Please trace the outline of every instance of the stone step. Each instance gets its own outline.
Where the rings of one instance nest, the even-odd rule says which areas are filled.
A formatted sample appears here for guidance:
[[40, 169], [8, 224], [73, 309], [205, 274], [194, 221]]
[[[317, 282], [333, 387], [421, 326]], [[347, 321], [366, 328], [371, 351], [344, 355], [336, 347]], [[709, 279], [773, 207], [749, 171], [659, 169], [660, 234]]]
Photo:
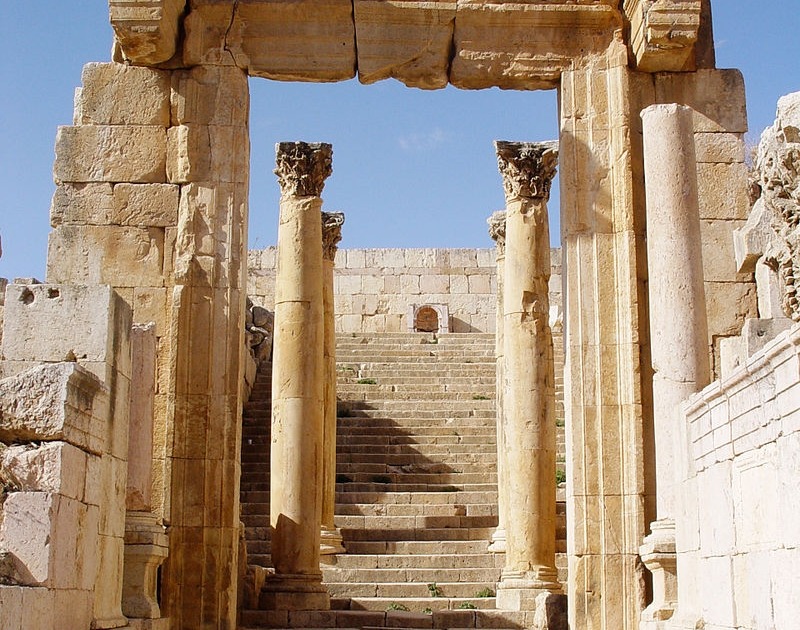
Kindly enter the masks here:
[[451, 554], [437, 553], [428, 555], [422, 554], [383, 554], [355, 555], [346, 553], [337, 555], [336, 567], [342, 569], [354, 569], [358, 568], [381, 569], [417, 567], [416, 568], [484, 568], [503, 569], [505, 562], [505, 554], [477, 553]]
[[[362, 452], [337, 452], [337, 472], [340, 465], [356, 465], [394, 467], [417, 466], [430, 466], [439, 463], [449, 466], [459, 465], [459, 470], [476, 472], [483, 469], [496, 470], [496, 449], [489, 449], [476, 452], [452, 452], [445, 448], [440, 447], [435, 451], [421, 453], [415, 449], [408, 447], [405, 452], [388, 452], [384, 451]], [[436, 459], [431, 459], [434, 454]]]
[[[349, 510], [354, 506], [368, 506], [376, 510], [383, 510], [394, 509], [401, 510], [406, 507], [418, 506], [435, 510], [440, 506], [456, 506], [454, 507], [442, 507], [443, 510], [458, 509], [475, 506], [496, 505], [497, 499], [497, 493], [496, 489], [488, 491], [468, 492], [459, 491], [450, 492], [337, 492], [336, 497], [337, 512], [341, 510]], [[242, 491], [242, 502], [269, 503], [270, 493], [269, 489], [257, 491]]]
[[[491, 426], [496, 422], [496, 412], [492, 403], [491, 407], [485, 404], [467, 405], [455, 402], [438, 405], [439, 409], [430, 409], [427, 405], [392, 402], [394, 404], [371, 405], [358, 401], [339, 401], [338, 405], [339, 411], [338, 420], [344, 421], [348, 418], [370, 418], [384, 420], [384, 426], [408, 426], [421, 427], [435, 423], [439, 426], [444, 426], [450, 424], [457, 424], [467, 419], [480, 419], [482, 425]], [[495, 402], [493, 401], [473, 401], [477, 403]], [[416, 421], [420, 424], [409, 423], [408, 420]], [[356, 420], [348, 424], [359, 424]], [[427, 423], [418, 422], [426, 419]], [[348, 425], [347, 421], [341, 424]]]
[[391, 390], [400, 386], [382, 386], [378, 384], [340, 384], [337, 389], [337, 395], [341, 400], [354, 401], [368, 401], [372, 403], [391, 401], [408, 401], [418, 404], [424, 401], [444, 402], [449, 401], [464, 401], [495, 400], [495, 389], [494, 385], [459, 386], [463, 391], [447, 390], [445, 385], [441, 385], [438, 389], [432, 386], [427, 392], [422, 385], [408, 391], [395, 391]]
[[473, 554], [486, 553], [489, 543], [489, 537], [484, 539], [466, 540], [354, 540], [347, 541], [347, 555], [409, 555], [432, 556], [440, 554]]
[[352, 428], [339, 430], [339, 443], [343, 449], [347, 445], [354, 449], [369, 448], [377, 449], [382, 448], [402, 447], [425, 448], [463, 446], [467, 447], [484, 445], [496, 450], [494, 432], [488, 427], [483, 426], [468, 430], [463, 429], [459, 430], [453, 429], [422, 435], [417, 432], [414, 436], [400, 430], [394, 435], [377, 434], [371, 429]]
[[[372, 569], [368, 568], [347, 568], [322, 566], [323, 581], [327, 583], [363, 583], [377, 586], [381, 584], [418, 583], [426, 584], [446, 582], [459, 583], [495, 583], [500, 580], [501, 568], [492, 567], [480, 568], [445, 568], [441, 567], [421, 568], [412, 566], [406, 567]], [[471, 593], [463, 593], [459, 596], [475, 596], [475, 591]], [[421, 596], [427, 594], [422, 591]]]
[[388, 456], [394, 455], [401, 456], [409, 456], [420, 455], [424, 457], [450, 455], [448, 456], [471, 455], [482, 457], [496, 455], [497, 450], [495, 444], [481, 443], [475, 444], [453, 443], [405, 443], [395, 444], [376, 440], [368, 444], [361, 444], [357, 439], [363, 436], [350, 435], [346, 443], [341, 442], [337, 447], [337, 454], [342, 456], [348, 455], [351, 461], [358, 461], [356, 457], [373, 455]]
[[[405, 598], [431, 598], [427, 583], [396, 582], [398, 583], [327, 582], [325, 586], [332, 597], [365, 598], [371, 597], [400, 599]], [[494, 589], [496, 580], [488, 579], [484, 581], [466, 582], [436, 582], [437, 586], [446, 597], [471, 598], [484, 589]]]
[[[352, 462], [337, 460], [336, 475], [350, 475], [353, 481], [358, 481], [364, 479], [353, 476], [361, 474], [365, 475], [384, 474], [390, 475], [397, 474], [407, 475], [412, 474], [461, 474], [468, 475], [483, 474], [490, 475], [496, 472], [496, 462], [488, 461], [477, 462], [471, 461], [456, 461], [456, 458], [448, 458], [444, 457], [436, 461], [420, 456], [410, 461], [411, 456], [403, 456], [395, 462], [391, 461]], [[491, 477], [481, 481], [491, 481]]]
[[[502, 611], [493, 609], [495, 598], [439, 598], [421, 597], [412, 599], [407, 598], [401, 603], [410, 610], [392, 610], [401, 605], [393, 598], [348, 598], [344, 600], [334, 600], [331, 605], [350, 606], [345, 610], [313, 611], [266, 611], [246, 610], [242, 612], [241, 627], [248, 630], [267, 629], [329, 628], [370, 630], [375, 628], [454, 629], [491, 628], [497, 630], [527, 628], [534, 628], [534, 612]], [[466, 604], [472, 605], [475, 609], [460, 609]]]
[[488, 541], [494, 531], [495, 527], [428, 527], [420, 529], [414, 527], [407, 529], [385, 529], [377, 530], [341, 528], [341, 533], [345, 542], [352, 541], [390, 541], [409, 540], [424, 541], [467, 540], [477, 540]]
[[[406, 389], [414, 387], [419, 387], [423, 392], [432, 385], [457, 386], [494, 385], [496, 381], [495, 372], [493, 371], [484, 375], [462, 376], [453, 376], [441, 377], [434, 380], [428, 375], [420, 376], [417, 369], [417, 376], [403, 376], [387, 375], [381, 376], [378, 385], [385, 386], [397, 386]], [[346, 384], [352, 384], [352, 379], [356, 379], [360, 377], [340, 376], [336, 386], [341, 387]]]
[[[431, 436], [439, 436], [494, 435], [496, 428], [496, 418], [454, 418], [440, 419], [436, 424], [415, 418], [401, 419], [396, 418], [344, 416], [337, 419], [337, 435], [342, 436], [348, 436], [358, 434], [366, 434], [378, 432], [378, 436], [391, 437], [402, 435], [417, 438]], [[408, 431], [413, 431], [413, 436], [409, 435]]]
[[[496, 484], [476, 483], [445, 484], [439, 483], [380, 483], [376, 482], [372, 483], [358, 482], [360, 483], [336, 483], [336, 492], [363, 493], [433, 493], [455, 494], [460, 491], [475, 492], [496, 491]], [[241, 481], [241, 491], [264, 491], [269, 490], [269, 480], [250, 480]]]

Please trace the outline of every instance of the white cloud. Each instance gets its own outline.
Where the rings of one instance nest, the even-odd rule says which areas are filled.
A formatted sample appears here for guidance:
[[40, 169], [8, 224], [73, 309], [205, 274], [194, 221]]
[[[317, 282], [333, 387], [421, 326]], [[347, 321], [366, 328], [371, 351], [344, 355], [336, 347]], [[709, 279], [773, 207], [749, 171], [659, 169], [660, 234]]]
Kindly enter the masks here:
[[430, 131], [413, 133], [402, 136], [398, 138], [398, 144], [402, 150], [410, 152], [420, 152], [432, 150], [445, 143], [447, 139], [444, 131], [438, 127]]

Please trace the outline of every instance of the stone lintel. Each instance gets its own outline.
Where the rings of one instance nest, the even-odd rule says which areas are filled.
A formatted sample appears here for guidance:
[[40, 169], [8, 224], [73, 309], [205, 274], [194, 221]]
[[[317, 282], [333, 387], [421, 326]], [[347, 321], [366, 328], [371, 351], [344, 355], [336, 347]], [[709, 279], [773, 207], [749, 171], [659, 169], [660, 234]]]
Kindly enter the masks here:
[[321, 196], [325, 181], [332, 171], [332, 146], [327, 143], [281, 142], [276, 145], [276, 168], [274, 172], [278, 177], [282, 196], [287, 197]]
[[187, 4], [186, 0], [109, 0], [109, 13], [110, 21], [116, 37], [116, 41], [124, 57], [137, 64], [151, 65], [168, 61], [176, 52], [180, 29], [180, 19]]
[[322, 219], [323, 259], [330, 261], [334, 261], [338, 249], [338, 245], [342, 237], [341, 233], [342, 227], [345, 221], [345, 215], [341, 212], [323, 212], [321, 213]]
[[558, 160], [558, 144], [554, 142], [541, 142], [537, 143], [521, 142], [495, 141], [495, 146], [498, 159], [498, 166], [503, 179], [504, 190], [507, 199], [541, 199], [545, 201], [549, 199], [551, 185], [556, 172]]

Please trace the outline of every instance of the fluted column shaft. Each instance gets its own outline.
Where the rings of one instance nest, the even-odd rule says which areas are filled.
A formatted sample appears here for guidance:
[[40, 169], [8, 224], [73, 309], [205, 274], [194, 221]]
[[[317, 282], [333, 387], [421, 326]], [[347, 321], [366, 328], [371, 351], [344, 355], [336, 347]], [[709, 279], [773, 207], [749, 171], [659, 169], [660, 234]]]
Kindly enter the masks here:
[[653, 573], [653, 603], [643, 612], [642, 620], [656, 622], [671, 617], [678, 599], [675, 545], [676, 485], [679, 473], [677, 453], [683, 429], [680, 403], [709, 382], [710, 372], [701, 241], [693, 129], [693, 113], [691, 108], [673, 104], [651, 106], [642, 111], [647, 215], [647, 235], [651, 352], [653, 371], [653, 386], [657, 516], [641, 549], [642, 560]]
[[489, 228], [489, 234], [496, 244], [496, 274], [497, 296], [495, 344], [496, 366], [496, 437], [497, 459], [498, 509], [498, 525], [492, 535], [489, 551], [499, 553], [506, 552], [506, 519], [508, 482], [505, 461], [505, 432], [503, 406], [505, 384], [503, 323], [504, 325], [503, 297], [505, 253], [506, 211], [498, 211], [493, 213], [487, 221]]
[[504, 182], [506, 201], [506, 246], [503, 296], [505, 380], [504, 407], [506, 465], [508, 488], [506, 563], [498, 590], [498, 607], [517, 609], [532, 609], [534, 597], [543, 591], [560, 592], [555, 565], [556, 485], [555, 480], [555, 396], [552, 334], [549, 327], [548, 285], [550, 270], [547, 201], [557, 162], [557, 149], [550, 143], [514, 143], [496, 142], [498, 161]]
[[265, 583], [261, 597], [261, 607], [279, 609], [326, 608], [330, 603], [321, 582], [319, 562], [323, 459], [324, 381], [324, 324], [321, 207], [321, 193], [325, 179], [331, 172], [331, 146], [326, 144], [298, 143], [278, 144], [276, 173], [281, 187], [280, 212], [278, 236], [272, 393], [273, 404], [272, 417], [270, 524], [272, 535], [272, 557], [276, 575]]
[[334, 263], [345, 215], [339, 212], [332, 213], [322, 212], [323, 265], [323, 285], [324, 335], [323, 350], [325, 367], [324, 400], [322, 509], [320, 554], [327, 555], [344, 552], [341, 534], [335, 525], [336, 450], [337, 436], [336, 350], [334, 288]]

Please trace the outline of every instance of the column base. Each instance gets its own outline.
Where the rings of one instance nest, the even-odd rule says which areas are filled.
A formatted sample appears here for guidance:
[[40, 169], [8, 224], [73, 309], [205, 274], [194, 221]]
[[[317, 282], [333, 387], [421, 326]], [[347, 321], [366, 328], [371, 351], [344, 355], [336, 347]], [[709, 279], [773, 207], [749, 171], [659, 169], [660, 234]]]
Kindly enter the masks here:
[[505, 553], [506, 549], [506, 530], [498, 527], [494, 532], [487, 550], [492, 553]]
[[557, 578], [557, 570], [553, 567], [539, 567], [535, 570], [525, 572], [519, 571], [503, 571], [500, 581], [497, 586], [496, 603], [497, 608], [502, 610], [535, 611], [537, 606], [536, 602], [538, 597], [543, 594], [561, 594], [562, 588]]
[[116, 628], [123, 628], [128, 627], [129, 621], [126, 617], [115, 617], [117, 618], [99, 619], [94, 619], [90, 627], [94, 630], [106, 630]]
[[161, 617], [156, 593], [158, 569], [168, 555], [168, 538], [163, 527], [155, 516], [148, 512], [128, 512], [126, 516], [125, 531], [124, 566], [122, 598], [122, 613], [130, 618], [141, 618], [156, 619]]
[[298, 574], [294, 575], [282, 574], [269, 575], [262, 586], [259, 598], [259, 609], [264, 610], [330, 610], [330, 597], [322, 582], [322, 574]]
[[342, 536], [339, 528], [329, 528], [324, 526], [321, 528], [320, 539], [320, 554], [323, 556], [343, 553], [346, 551], [344, 546]]
[[675, 537], [675, 522], [670, 519], [661, 519], [651, 523], [651, 534], [644, 539], [639, 551], [642, 561], [653, 577], [653, 601], [640, 615], [640, 628], [650, 630], [660, 630], [663, 626], [662, 622], [672, 618], [677, 606], [677, 561]]
[[170, 630], [170, 618], [161, 618], [157, 619], [129, 619], [129, 630]]

